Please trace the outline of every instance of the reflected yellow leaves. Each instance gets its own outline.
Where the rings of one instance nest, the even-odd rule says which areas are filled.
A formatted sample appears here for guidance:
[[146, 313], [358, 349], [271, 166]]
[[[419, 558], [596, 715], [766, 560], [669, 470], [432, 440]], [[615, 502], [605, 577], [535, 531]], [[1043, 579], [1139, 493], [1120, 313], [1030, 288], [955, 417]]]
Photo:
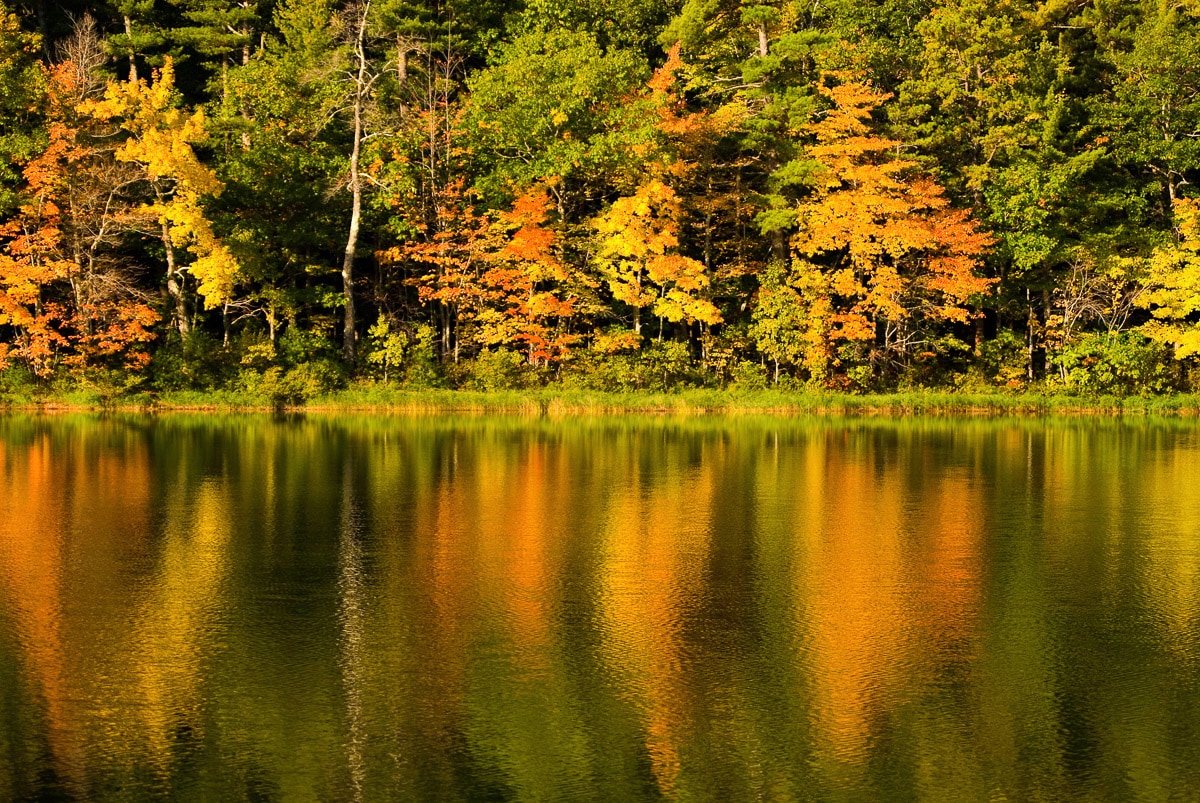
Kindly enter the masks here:
[[720, 452], [714, 449], [693, 468], [682, 466], [668, 454], [666, 464], [654, 473], [631, 470], [625, 481], [616, 486], [607, 502], [606, 525], [601, 533], [600, 598], [605, 635], [604, 656], [612, 674], [623, 679], [642, 714], [646, 750], [658, 789], [668, 797], [679, 793], [680, 756], [689, 728], [691, 679], [687, 676], [684, 631], [689, 619], [695, 619], [703, 601], [714, 504], [722, 489]]
[[230, 500], [220, 483], [209, 479], [200, 484], [191, 500], [178, 499], [168, 506], [154, 582], [145, 588], [138, 603], [135, 623], [122, 650], [134, 672], [134, 688], [125, 691], [135, 702], [134, 715], [120, 718], [121, 740], [128, 744], [144, 743], [145, 754], [151, 757], [160, 773], [170, 769], [177, 735], [185, 731], [191, 739], [202, 739], [205, 699], [206, 659], [220, 643], [219, 625], [223, 607], [229, 603], [223, 587], [229, 564], [228, 546], [233, 532]]
[[1144, 516], [1156, 524], [1160, 534], [1145, 552], [1139, 579], [1162, 626], [1165, 640], [1179, 656], [1195, 664], [1197, 659], [1195, 638], [1200, 619], [1200, 480], [1200, 449], [1166, 451], [1143, 468], [1136, 489]]

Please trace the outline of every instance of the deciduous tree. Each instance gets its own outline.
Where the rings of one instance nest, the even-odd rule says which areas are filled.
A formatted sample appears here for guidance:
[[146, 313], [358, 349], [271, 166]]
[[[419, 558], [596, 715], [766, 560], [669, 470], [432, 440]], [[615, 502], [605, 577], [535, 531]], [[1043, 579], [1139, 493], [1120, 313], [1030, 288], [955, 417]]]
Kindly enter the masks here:
[[808, 153], [816, 164], [812, 193], [795, 207], [794, 259], [788, 283], [802, 290], [807, 315], [823, 336], [807, 338], [805, 362], [813, 376], [823, 377], [839, 342], [873, 342], [879, 354], [905, 358], [928, 324], [939, 321], [964, 323], [970, 319], [969, 298], [987, 291], [993, 282], [978, 275], [980, 259], [992, 241], [963, 210], [952, 209], [942, 189], [911, 160], [898, 157], [900, 142], [873, 134], [871, 113], [890, 97], [858, 81], [842, 78], [820, 89], [830, 106], [806, 128], [815, 140]]

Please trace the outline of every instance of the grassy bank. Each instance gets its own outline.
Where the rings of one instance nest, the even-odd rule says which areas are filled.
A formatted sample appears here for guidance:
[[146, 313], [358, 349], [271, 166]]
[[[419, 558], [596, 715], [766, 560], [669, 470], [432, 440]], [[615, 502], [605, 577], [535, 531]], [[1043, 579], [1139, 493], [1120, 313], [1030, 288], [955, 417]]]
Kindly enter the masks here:
[[1182, 394], [1146, 397], [1078, 396], [1041, 394], [1035, 392], [982, 394], [927, 390], [878, 394], [720, 389], [685, 389], [674, 392], [614, 393], [554, 388], [484, 392], [436, 389], [414, 390], [378, 385], [362, 385], [308, 400], [301, 404], [289, 404], [254, 395], [227, 391], [106, 396], [85, 390], [64, 394], [0, 396], [0, 407], [10, 409], [164, 411], [260, 411], [363, 412], [429, 414], [453, 412], [545, 414], [554, 415], [630, 413], [727, 413], [998, 414], [1153, 414], [1200, 415], [1200, 395]]

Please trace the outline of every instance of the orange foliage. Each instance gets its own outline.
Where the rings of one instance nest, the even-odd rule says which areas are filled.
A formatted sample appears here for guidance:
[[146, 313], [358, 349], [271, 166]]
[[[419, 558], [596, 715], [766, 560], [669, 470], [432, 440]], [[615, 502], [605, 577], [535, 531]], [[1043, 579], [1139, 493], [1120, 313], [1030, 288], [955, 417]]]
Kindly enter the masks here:
[[575, 314], [575, 298], [566, 295], [561, 288], [568, 278], [567, 270], [556, 254], [557, 234], [547, 226], [551, 204], [547, 193], [540, 188], [529, 191], [515, 200], [511, 211], [500, 214], [497, 223], [498, 229], [512, 231], [508, 242], [489, 259], [490, 267], [483, 277], [484, 284], [495, 289], [501, 296], [504, 309], [495, 323], [491, 337], [503, 341], [523, 343], [527, 346], [530, 362], [535, 364], [562, 359], [579, 337], [565, 331], [563, 323]]
[[551, 203], [544, 189], [535, 188], [518, 197], [510, 210], [487, 216], [479, 214], [466, 201], [460, 183], [449, 195], [450, 200], [439, 219], [439, 230], [421, 239], [376, 255], [384, 263], [410, 262], [434, 267], [434, 271], [414, 280], [421, 302], [440, 304], [455, 320], [459, 345], [464, 344], [464, 330], [471, 342], [482, 347], [521, 345], [532, 364], [561, 360], [579, 337], [566, 331], [566, 323], [575, 313], [575, 299], [566, 288], [570, 276], [557, 254], [557, 234], [548, 225]]
[[[810, 276], [801, 283], [828, 297], [830, 313], [824, 322], [824, 356], [829, 354], [834, 341], [875, 339], [881, 327], [888, 330], [883, 347], [904, 349], [903, 332], [922, 319], [966, 322], [971, 316], [966, 304], [971, 296], [986, 293], [994, 282], [975, 273], [992, 240], [963, 210], [951, 209], [941, 187], [918, 169], [916, 162], [899, 157], [900, 142], [871, 134], [871, 113], [890, 97], [861, 83], [849, 82], [820, 90], [833, 106], [806, 128], [817, 141], [808, 151], [819, 167], [813, 192], [796, 209], [798, 229], [791, 242], [798, 257], [792, 273]], [[819, 373], [823, 356], [817, 355], [809, 363]]]
[[48, 142], [45, 150], [24, 167], [26, 201], [17, 216], [0, 228], [0, 322], [15, 328], [14, 342], [0, 349], [0, 364], [16, 358], [40, 375], [48, 375], [59, 361], [82, 366], [92, 358], [118, 355], [127, 367], [142, 367], [150, 358], [139, 346], [155, 337], [150, 328], [158, 317], [138, 291], [115, 249], [127, 233], [146, 225], [146, 215], [128, 200], [130, 189], [142, 178], [139, 170], [114, 159], [113, 129], [79, 111], [79, 107], [95, 88], [85, 73], [69, 60], [46, 70], [48, 92]]

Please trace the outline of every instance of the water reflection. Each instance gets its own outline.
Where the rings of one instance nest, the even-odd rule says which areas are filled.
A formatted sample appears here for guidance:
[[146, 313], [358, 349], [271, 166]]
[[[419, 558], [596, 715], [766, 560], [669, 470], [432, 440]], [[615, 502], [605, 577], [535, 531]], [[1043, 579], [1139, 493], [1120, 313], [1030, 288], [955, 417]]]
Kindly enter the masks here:
[[1200, 430], [1188, 422], [609, 418], [593, 420], [14, 416], [0, 418], [0, 798], [517, 799], [1161, 799], [1194, 797], [1200, 789], [1200, 486]]

